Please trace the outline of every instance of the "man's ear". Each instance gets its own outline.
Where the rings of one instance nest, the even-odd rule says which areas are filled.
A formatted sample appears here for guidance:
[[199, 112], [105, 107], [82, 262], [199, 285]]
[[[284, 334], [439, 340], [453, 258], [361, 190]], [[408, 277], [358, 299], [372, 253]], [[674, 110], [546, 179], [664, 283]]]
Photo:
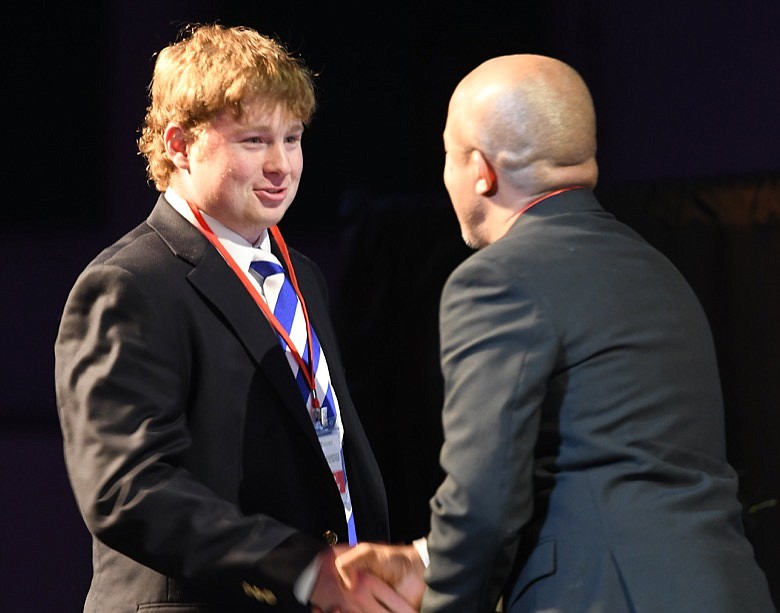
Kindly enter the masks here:
[[187, 138], [184, 129], [176, 123], [169, 123], [166, 128], [163, 134], [166, 152], [168, 156], [177, 168], [184, 170], [189, 170], [189, 147]]
[[474, 150], [471, 154], [471, 161], [474, 166], [476, 175], [475, 188], [476, 193], [481, 196], [492, 196], [495, 192], [497, 185], [497, 178], [494, 170], [491, 164], [479, 150]]

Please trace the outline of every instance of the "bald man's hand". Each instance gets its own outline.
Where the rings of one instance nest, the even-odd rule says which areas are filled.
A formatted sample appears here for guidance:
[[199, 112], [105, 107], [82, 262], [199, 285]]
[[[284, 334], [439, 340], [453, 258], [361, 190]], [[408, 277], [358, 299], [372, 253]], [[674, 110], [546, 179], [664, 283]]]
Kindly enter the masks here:
[[[320, 554], [321, 567], [310, 597], [313, 613], [414, 613], [419, 610], [419, 605], [412, 605], [406, 596], [374, 574], [351, 568], [349, 575], [342, 575], [341, 569], [337, 567], [335, 562], [339, 553], [347, 548], [338, 546], [324, 551]], [[402, 588], [409, 591], [408, 582], [402, 583]]]
[[345, 583], [349, 585], [359, 580], [362, 574], [369, 573], [375, 575], [394, 588], [397, 593], [417, 611], [420, 607], [425, 586], [423, 576], [425, 569], [424, 563], [413, 545], [390, 545], [375, 543], [360, 543], [337, 556], [336, 565]]

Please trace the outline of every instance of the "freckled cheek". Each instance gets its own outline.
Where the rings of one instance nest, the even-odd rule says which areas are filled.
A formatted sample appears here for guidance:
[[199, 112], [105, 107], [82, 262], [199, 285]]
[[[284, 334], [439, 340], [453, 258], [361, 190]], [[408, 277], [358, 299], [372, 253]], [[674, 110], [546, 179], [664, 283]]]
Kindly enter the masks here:
[[225, 167], [224, 172], [226, 178], [229, 178], [234, 181], [251, 180], [257, 175], [262, 166], [257, 164], [248, 163], [239, 161], [235, 161]]

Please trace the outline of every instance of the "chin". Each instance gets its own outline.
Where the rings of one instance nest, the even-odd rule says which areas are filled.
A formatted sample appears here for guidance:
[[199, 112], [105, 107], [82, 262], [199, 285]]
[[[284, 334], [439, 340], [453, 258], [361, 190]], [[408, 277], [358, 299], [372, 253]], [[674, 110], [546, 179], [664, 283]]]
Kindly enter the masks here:
[[469, 248], [475, 249], [479, 249], [486, 246], [487, 242], [481, 237], [476, 233], [470, 230], [461, 227], [461, 235], [464, 242]]
[[263, 220], [267, 226], [275, 225], [281, 222], [289, 207], [289, 203], [283, 203], [273, 208], [265, 208], [262, 214]]
[[467, 246], [472, 249], [477, 250], [485, 246], [485, 243], [476, 240], [471, 237], [463, 236], [462, 238]]

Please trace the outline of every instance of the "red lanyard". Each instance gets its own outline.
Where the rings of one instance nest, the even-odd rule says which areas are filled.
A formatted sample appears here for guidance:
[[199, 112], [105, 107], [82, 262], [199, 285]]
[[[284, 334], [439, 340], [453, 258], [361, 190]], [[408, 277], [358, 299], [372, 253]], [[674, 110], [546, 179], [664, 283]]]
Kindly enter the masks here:
[[582, 189], [584, 186], [573, 186], [560, 189], [546, 194], [532, 201], [526, 205], [519, 211], [516, 213], [516, 217], [520, 216], [532, 207], [546, 199], [565, 192], [577, 189]]
[[316, 383], [314, 375], [313, 347], [311, 326], [305, 302], [300, 291], [286, 244], [277, 226], [268, 228], [278, 246], [284, 260], [291, 283], [301, 305], [307, 332], [307, 349], [309, 361], [308, 366], [293, 343], [284, 327], [269, 308], [266, 302], [256, 289], [249, 281], [244, 273], [216, 236], [198, 209], [188, 202], [189, 207], [196, 219], [202, 232], [223, 257], [261, 309], [269, 322], [284, 340], [305, 378], [312, 395], [313, 408], [318, 408], [319, 404], [316, 393]]

